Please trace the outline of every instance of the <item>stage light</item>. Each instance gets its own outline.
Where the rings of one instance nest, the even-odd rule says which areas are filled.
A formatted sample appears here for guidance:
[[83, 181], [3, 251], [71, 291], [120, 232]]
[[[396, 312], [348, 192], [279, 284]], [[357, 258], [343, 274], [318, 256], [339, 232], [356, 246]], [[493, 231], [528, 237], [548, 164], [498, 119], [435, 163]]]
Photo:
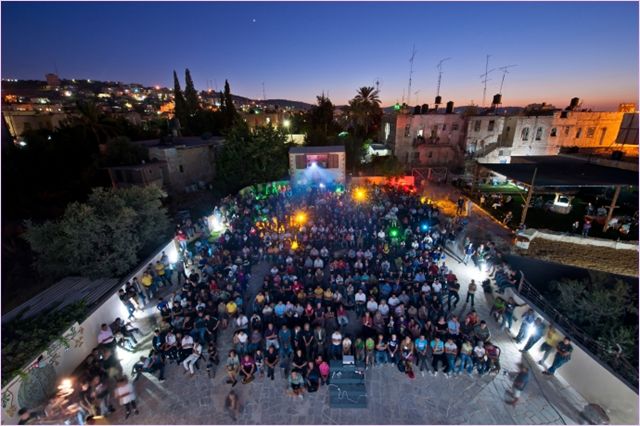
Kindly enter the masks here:
[[424, 232], [428, 231], [429, 227], [427, 224], [422, 224], [421, 226], [421, 230]]
[[325, 188], [325, 184], [324, 183], [320, 183], [319, 186], [321, 188]]
[[295, 221], [298, 225], [302, 225], [306, 222], [307, 216], [306, 218], [306, 213], [302, 212], [298, 212], [295, 216]]
[[363, 188], [356, 188], [353, 195], [354, 199], [358, 202], [362, 202], [366, 200], [367, 196], [367, 193], [365, 189]]
[[298, 249], [299, 247], [299, 243], [297, 241], [293, 241], [291, 245], [291, 249], [294, 250]]
[[392, 238], [396, 238], [399, 234], [399, 232], [397, 228], [391, 228], [390, 231], [390, 235]]
[[311, 162], [310, 167], [317, 167], [317, 163], [318, 162], [315, 161]]
[[169, 250], [168, 255], [169, 262], [172, 264], [174, 264], [178, 262], [179, 256], [177, 251], [174, 245], [172, 245]]

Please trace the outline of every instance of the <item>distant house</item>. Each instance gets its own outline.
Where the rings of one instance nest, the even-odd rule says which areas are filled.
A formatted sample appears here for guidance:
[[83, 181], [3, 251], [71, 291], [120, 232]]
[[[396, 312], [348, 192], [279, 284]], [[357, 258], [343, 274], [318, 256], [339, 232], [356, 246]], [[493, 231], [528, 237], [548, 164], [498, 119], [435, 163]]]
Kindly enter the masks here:
[[148, 147], [151, 164], [134, 166], [134, 169], [123, 169], [132, 174], [141, 173], [144, 177], [146, 172], [149, 177], [155, 173], [155, 168], [158, 164], [162, 170], [163, 185], [167, 191], [176, 193], [193, 191], [198, 188], [203, 188], [212, 182], [215, 176], [215, 165], [216, 151], [224, 144], [224, 139], [220, 137], [213, 137], [205, 139], [198, 137], [176, 137], [165, 140], [152, 140], [136, 142], [135, 143]]
[[346, 156], [344, 146], [321, 146], [317, 147], [294, 147], [289, 149], [289, 164], [291, 181], [292, 185], [314, 185], [338, 183], [344, 184], [345, 180]]
[[133, 186], [147, 186], [154, 185], [163, 188], [164, 186], [163, 167], [165, 167], [165, 163], [160, 161], [151, 161], [153, 162], [143, 163], [138, 165], [120, 166], [109, 167], [108, 170], [113, 188], [127, 188]]

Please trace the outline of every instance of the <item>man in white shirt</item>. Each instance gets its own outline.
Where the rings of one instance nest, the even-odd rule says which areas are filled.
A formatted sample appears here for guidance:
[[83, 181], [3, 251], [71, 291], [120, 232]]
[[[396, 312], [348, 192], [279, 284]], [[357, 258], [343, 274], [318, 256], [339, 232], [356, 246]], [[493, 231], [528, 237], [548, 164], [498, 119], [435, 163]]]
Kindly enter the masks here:
[[378, 307], [378, 310], [383, 317], [386, 318], [388, 317], [390, 308], [385, 299], [382, 299], [381, 302]]
[[199, 342], [195, 342], [192, 353], [183, 361], [183, 365], [185, 372], [190, 372], [191, 376], [193, 376], [195, 372], [194, 370], [194, 366], [202, 354], [202, 346]]
[[395, 308], [400, 302], [399, 298], [394, 294], [393, 293], [389, 299], [388, 303], [391, 308]]
[[357, 293], [356, 293], [354, 297], [356, 306], [356, 312], [358, 316], [362, 316], [364, 312], [366, 301], [366, 296], [362, 289], [359, 289]]
[[330, 353], [331, 359], [341, 359], [342, 351], [342, 334], [337, 330], [332, 333], [331, 338], [331, 344]]
[[181, 347], [182, 347], [180, 360], [178, 361], [182, 363], [192, 352], [194, 344], [194, 340], [193, 337], [188, 334], [186, 334], [182, 337], [181, 342]]
[[374, 298], [375, 297], [371, 296], [368, 301], [366, 306], [368, 311], [372, 314], [376, 312], [378, 309], [378, 304]]
[[115, 338], [112, 331], [107, 324], [102, 324], [98, 336], [98, 345], [113, 346], [115, 343]]

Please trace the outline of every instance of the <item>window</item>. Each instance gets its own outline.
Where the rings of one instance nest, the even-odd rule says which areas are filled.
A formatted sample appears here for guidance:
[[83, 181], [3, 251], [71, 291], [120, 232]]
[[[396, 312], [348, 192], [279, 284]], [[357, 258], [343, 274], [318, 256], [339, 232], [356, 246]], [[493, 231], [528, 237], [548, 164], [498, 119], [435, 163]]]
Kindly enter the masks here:
[[419, 129], [417, 132], [416, 137], [423, 137], [423, 131], [424, 133], [423, 129]]
[[555, 127], [551, 129], [550, 136], [552, 137], [556, 137], [557, 135], [557, 127], [556, 129]]
[[428, 153], [428, 158], [432, 158], [433, 157], [433, 153], [434, 152], [430, 151]]
[[405, 127], [404, 136], [406, 137], [410, 137], [410, 126], [408, 123]]
[[506, 128], [506, 132], [507, 134], [510, 130], [510, 126], [507, 126]]
[[565, 126], [564, 129], [564, 135], [567, 136], [569, 135], [570, 130], [570, 126]]
[[339, 155], [337, 154], [329, 154], [328, 157], [328, 168], [331, 169], [337, 169], [339, 166]]
[[443, 124], [443, 128], [442, 129], [443, 131], [446, 130], [446, 124]]
[[184, 169], [183, 165], [179, 165], [179, 171], [182, 173], [184, 173]]
[[458, 128], [458, 124], [452, 124], [452, 131], [457, 131], [459, 127]]
[[300, 155], [296, 155], [296, 159], [295, 157], [296, 163], [296, 169], [300, 170], [301, 169], [305, 169], [306, 167], [306, 158], [304, 154]]
[[504, 155], [504, 151], [503, 150], [499, 150], [498, 154], [499, 156], [503, 156]]
[[601, 134], [600, 138], [599, 145], [602, 145], [604, 143], [604, 139], [607, 131], [607, 128], [605, 127], [601, 129]]
[[493, 131], [495, 126], [495, 120], [490, 120], [488, 124], [488, 131]]
[[593, 138], [595, 133], [595, 127], [591, 127], [587, 129], [587, 132], [586, 137], [589, 138]]
[[481, 126], [481, 122], [480, 120], [476, 120], [474, 123], [474, 131], [476, 132], [480, 131]]
[[536, 131], [535, 141], [540, 141], [542, 137], [543, 129], [542, 127], [538, 127]]
[[529, 129], [528, 127], [524, 127], [522, 130], [521, 134], [521, 138], [523, 141], [527, 141], [529, 137]]
[[578, 128], [576, 133], [576, 137], [574, 138], [579, 139], [581, 137], [582, 129], [583, 128]]
[[560, 115], [560, 118], [567, 118], [568, 116], [568, 112], [566, 111], [562, 111]]
[[419, 151], [418, 153], [417, 151], [413, 153], [413, 157], [414, 161], [418, 161], [419, 159]]

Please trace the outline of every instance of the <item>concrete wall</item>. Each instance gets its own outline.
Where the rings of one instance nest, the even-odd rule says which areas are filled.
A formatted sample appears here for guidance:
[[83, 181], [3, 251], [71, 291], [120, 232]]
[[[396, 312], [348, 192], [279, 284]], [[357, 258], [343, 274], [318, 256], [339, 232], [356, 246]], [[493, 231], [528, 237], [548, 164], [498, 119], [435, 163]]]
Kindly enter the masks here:
[[613, 240], [589, 237], [583, 237], [545, 230], [543, 231], [537, 230], [528, 238], [531, 240], [538, 238], [554, 241], [558, 241], [575, 244], [597, 246], [611, 248], [621, 250], [631, 250], [638, 251], [638, 242], [619, 242]]
[[[590, 403], [596, 403], [606, 410], [612, 424], [638, 424], [639, 418], [639, 394], [618, 378], [588, 352], [577, 343], [572, 340], [573, 352], [570, 361], [557, 370], [556, 375], [565, 381]], [[550, 324], [544, 313], [535, 306], [530, 304], [511, 289], [506, 289], [505, 297], [514, 297], [517, 303], [526, 303], [523, 307], [516, 308], [515, 317], [520, 318], [530, 307], [545, 320], [545, 325]], [[541, 339], [530, 352], [535, 353], [543, 340]], [[516, 334], [519, 329], [519, 323], [515, 323], [513, 330]], [[553, 354], [546, 360], [549, 367], [553, 360]], [[562, 329], [555, 327], [562, 333]]]
[[[557, 136], [548, 138], [555, 145], [565, 147], [571, 146], [588, 147], [610, 147], [614, 145], [623, 119], [624, 113], [620, 112], [593, 112], [567, 111], [554, 113], [552, 126], [557, 132]], [[579, 137], [577, 131], [581, 129]]]
[[[78, 367], [97, 345], [98, 332], [102, 323], [112, 323], [116, 317], [126, 318], [128, 314], [126, 309], [119, 299], [117, 291], [128, 281], [137, 276], [139, 280], [149, 263], [154, 263], [160, 259], [164, 250], [171, 257], [177, 253], [175, 242], [172, 240], [141, 264], [113, 290], [112, 294], [91, 312], [81, 324], [76, 323], [66, 331], [63, 335], [70, 344], [68, 348], [59, 341], [55, 341], [42, 354], [47, 363], [54, 366], [58, 379], [66, 378]], [[22, 379], [18, 376], [2, 389], [2, 424], [17, 424], [18, 417], [17, 412], [20, 407], [17, 399]], [[33, 358], [32, 366], [40, 355]]]
[[[473, 153], [481, 150], [484, 148], [497, 143], [503, 131], [505, 123], [505, 116], [473, 116], [468, 119], [466, 135], [466, 152]], [[493, 129], [489, 131], [489, 125], [493, 120]], [[476, 122], [479, 122], [479, 128], [477, 127]]]
[[69, 117], [63, 113], [42, 113], [5, 111], [3, 114], [6, 120], [7, 125], [10, 132], [13, 137], [21, 137], [27, 129], [31, 129], [35, 130], [40, 129], [47, 129], [52, 130], [59, 126], [62, 122]]
[[165, 174], [164, 179], [165, 184], [173, 191], [184, 191], [185, 187], [202, 182], [208, 184], [215, 176], [215, 148], [213, 144], [191, 147], [174, 147], [168, 148], [154, 147], [149, 149], [149, 156], [166, 162], [164, 169]]
[[[438, 145], [449, 145], [463, 152], [464, 148], [466, 127], [465, 120], [461, 115], [455, 114], [428, 114], [416, 115], [403, 113], [397, 115], [394, 153], [399, 160], [405, 164], [413, 161], [415, 152], [419, 149], [413, 146], [414, 140], [421, 134], [426, 139], [432, 136], [439, 139], [434, 143]], [[458, 162], [461, 160], [456, 158], [453, 162]]]

